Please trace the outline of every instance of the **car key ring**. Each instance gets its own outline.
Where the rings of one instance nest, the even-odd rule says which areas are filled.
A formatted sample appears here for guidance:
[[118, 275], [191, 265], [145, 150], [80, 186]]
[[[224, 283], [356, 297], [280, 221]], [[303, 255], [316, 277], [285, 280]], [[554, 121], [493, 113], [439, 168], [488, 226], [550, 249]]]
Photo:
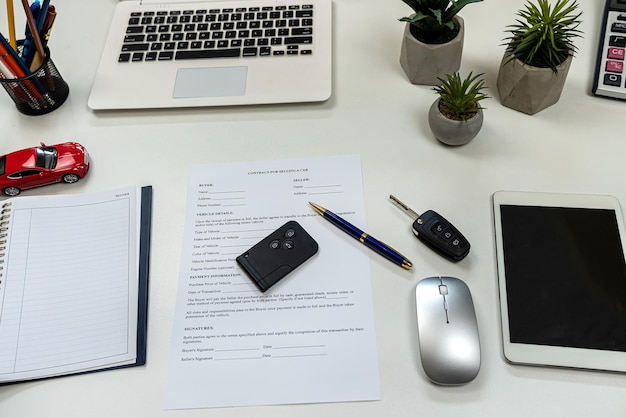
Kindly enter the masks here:
[[396, 204], [408, 215], [414, 220], [412, 227], [413, 232], [417, 238], [434, 251], [446, 258], [455, 261], [459, 261], [466, 257], [470, 250], [470, 243], [459, 230], [442, 216], [433, 210], [429, 210], [420, 215], [413, 210], [394, 196], [390, 195], [390, 199]]

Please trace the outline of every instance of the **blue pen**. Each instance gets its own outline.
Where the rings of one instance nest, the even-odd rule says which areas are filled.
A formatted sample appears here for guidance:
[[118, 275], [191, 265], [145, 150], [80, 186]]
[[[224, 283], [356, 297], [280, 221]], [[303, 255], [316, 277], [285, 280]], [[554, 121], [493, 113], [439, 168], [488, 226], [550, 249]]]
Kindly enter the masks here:
[[309, 202], [309, 203], [315, 210], [319, 214], [325, 219], [372, 250], [398, 265], [406, 269], [409, 269], [413, 266], [411, 262], [391, 247], [384, 243], [375, 239], [375, 238], [364, 232], [337, 215], [315, 203]]
[[[45, 21], [49, 6], [51, 0], [43, 0], [37, 14], [33, 14], [34, 21], [37, 28], [37, 32], [36, 36], [41, 38], [43, 34], [42, 33], [42, 29]], [[30, 55], [28, 61], [29, 68], [31, 66], [35, 54], [36, 48], [31, 46], [31, 48], [29, 51]], [[38, 3], [38, 0], [37, 0], [32, 4], [34, 5]], [[34, 39], [33, 42], [34, 45]]]
[[50, 0], [43, 0], [41, 4], [41, 9], [40, 7], [39, 15], [36, 19], [36, 25], [40, 36], [42, 35], [41, 33], [43, 26], [48, 10], [50, 2]]

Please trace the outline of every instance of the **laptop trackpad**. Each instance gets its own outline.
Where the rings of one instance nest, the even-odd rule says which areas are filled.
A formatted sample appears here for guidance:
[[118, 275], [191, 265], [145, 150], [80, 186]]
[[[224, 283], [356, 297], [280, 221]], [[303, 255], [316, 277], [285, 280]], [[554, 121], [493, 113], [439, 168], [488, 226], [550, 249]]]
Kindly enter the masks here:
[[173, 94], [173, 98], [191, 98], [212, 97], [235, 96], [241, 96], [245, 94], [247, 74], [247, 67], [241, 66], [239, 67], [194, 68], [184, 68], [178, 69]]

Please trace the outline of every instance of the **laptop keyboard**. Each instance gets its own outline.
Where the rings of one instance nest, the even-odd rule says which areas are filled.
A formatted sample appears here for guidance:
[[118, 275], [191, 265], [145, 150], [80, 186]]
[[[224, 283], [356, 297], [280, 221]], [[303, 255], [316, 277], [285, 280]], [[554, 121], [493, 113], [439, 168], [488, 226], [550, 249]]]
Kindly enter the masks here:
[[259, 57], [309, 55], [313, 54], [313, 4], [293, 4], [292, 5], [190, 10], [164, 10], [132, 12], [129, 19], [118, 62], [140, 62], [241, 57]]

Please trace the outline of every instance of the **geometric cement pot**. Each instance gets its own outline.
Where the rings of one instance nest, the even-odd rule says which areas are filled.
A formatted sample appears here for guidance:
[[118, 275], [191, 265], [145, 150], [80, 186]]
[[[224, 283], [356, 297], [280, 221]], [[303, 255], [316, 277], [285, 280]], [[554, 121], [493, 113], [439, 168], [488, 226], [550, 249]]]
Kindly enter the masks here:
[[524, 113], [532, 115], [556, 103], [559, 99], [565, 83], [567, 75], [572, 59], [572, 54], [561, 64], [557, 68], [558, 73], [555, 75], [552, 69], [536, 67], [524, 64], [519, 59], [509, 60], [509, 55], [505, 53], [499, 71], [497, 82], [497, 88], [502, 105]]
[[453, 18], [454, 25], [459, 28], [459, 32], [456, 37], [447, 43], [439, 44], [430, 44], [424, 43], [416, 39], [410, 32], [410, 23], [406, 24], [403, 37], [400, 58], [400, 63], [411, 83], [422, 85], [439, 85], [440, 83], [437, 77], [443, 77], [447, 74], [451, 74], [459, 70], [463, 48], [464, 32], [464, 21], [459, 15]]
[[447, 118], [439, 111], [439, 105], [440, 99], [437, 99], [432, 105], [429, 111], [428, 118], [429, 127], [438, 140], [448, 145], [454, 146], [463, 145], [471, 141], [477, 135], [481, 128], [483, 123], [483, 112], [480, 108], [475, 116], [465, 121], [458, 121]]

